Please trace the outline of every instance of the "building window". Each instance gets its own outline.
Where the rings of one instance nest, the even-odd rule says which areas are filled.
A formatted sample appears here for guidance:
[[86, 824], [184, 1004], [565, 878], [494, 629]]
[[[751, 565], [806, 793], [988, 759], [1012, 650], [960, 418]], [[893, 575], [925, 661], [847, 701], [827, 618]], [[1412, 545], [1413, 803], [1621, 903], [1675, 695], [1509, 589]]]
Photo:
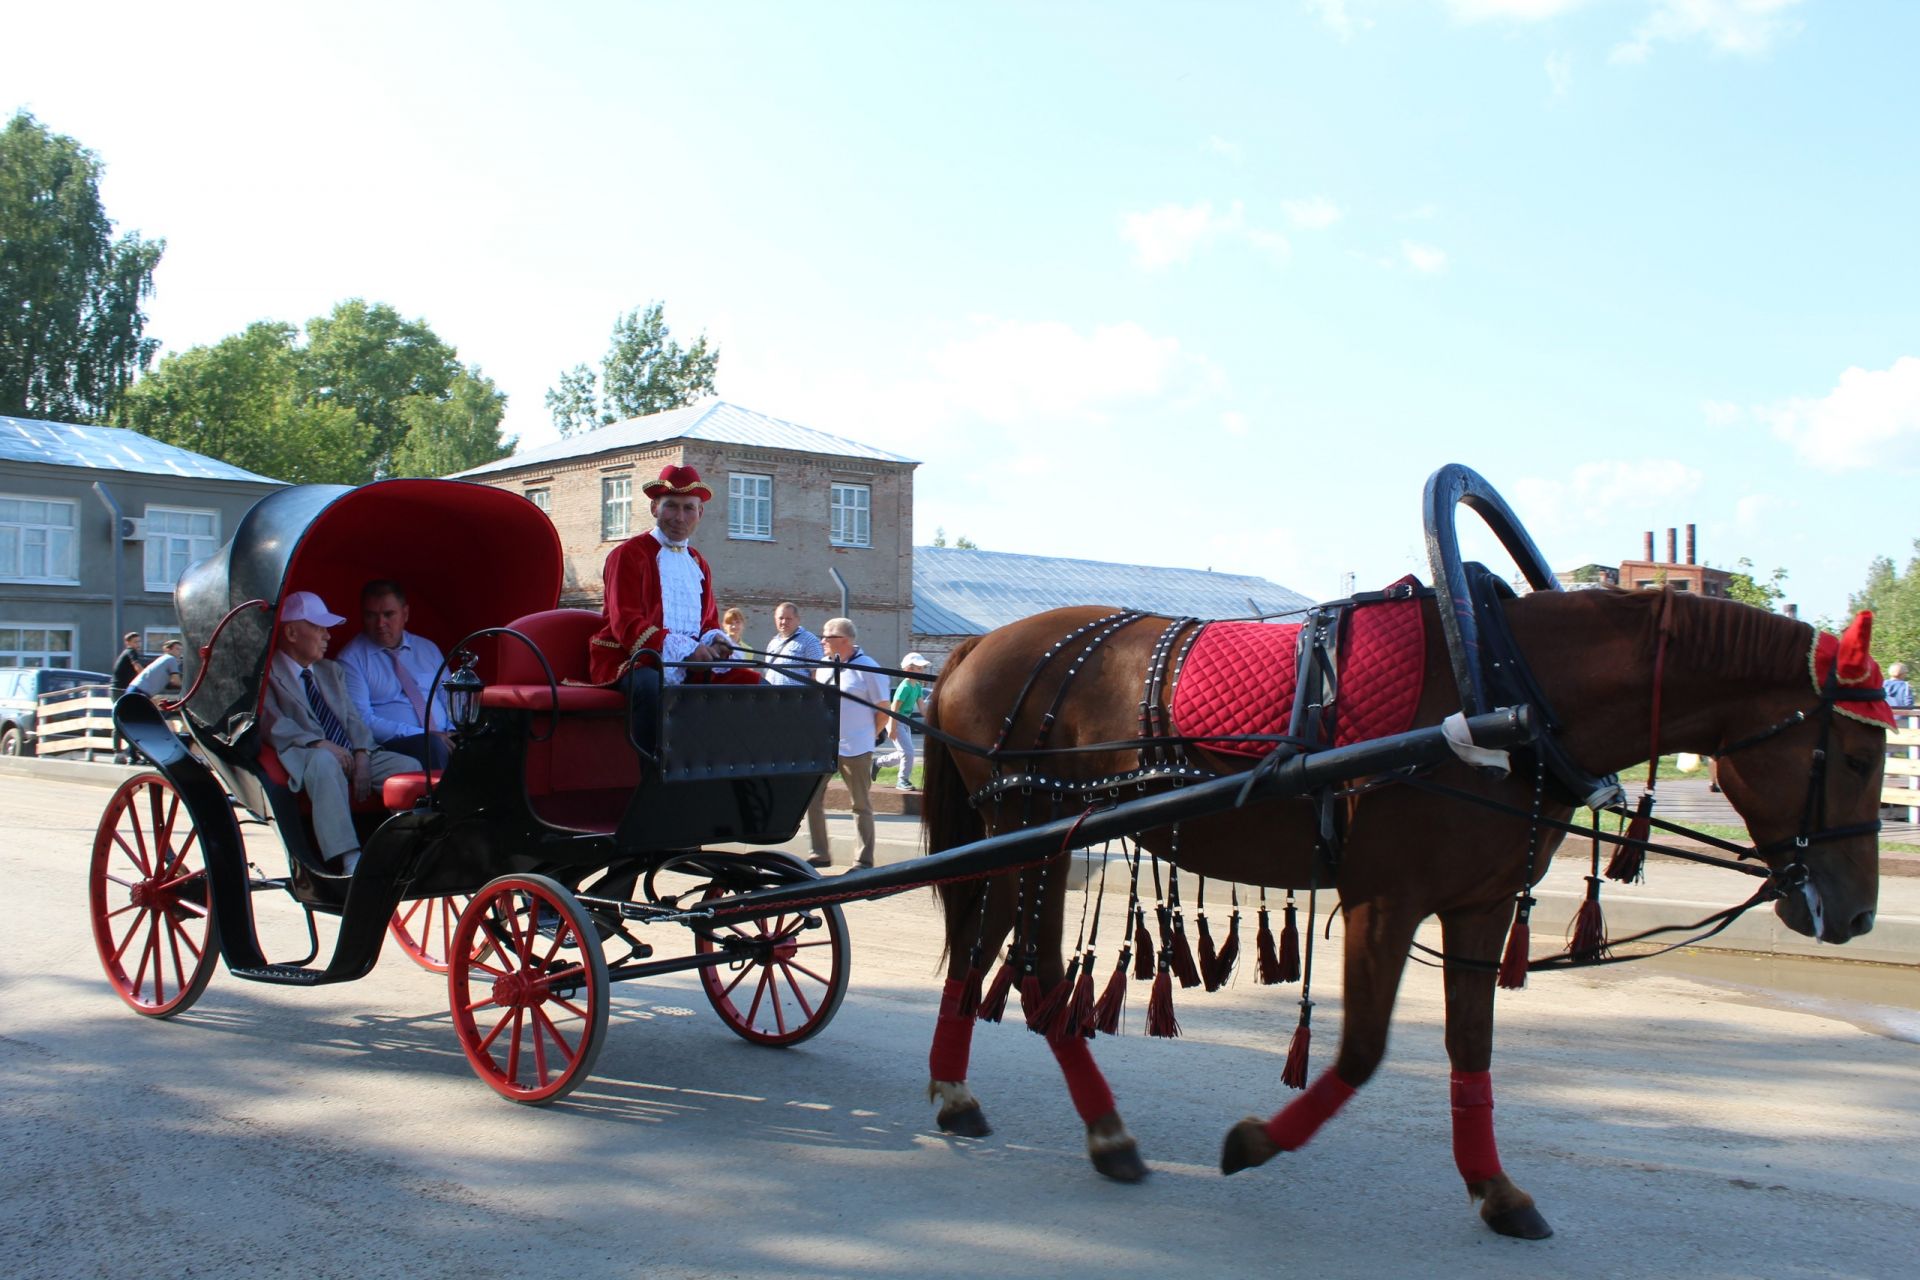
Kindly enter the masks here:
[[77, 649], [75, 628], [30, 624], [0, 623], [0, 667], [74, 667]]
[[213, 554], [219, 543], [219, 514], [215, 511], [148, 506], [146, 510], [145, 586], [148, 591], [171, 591], [190, 565]]
[[77, 507], [71, 502], [24, 497], [0, 497], [0, 578], [8, 581], [70, 584], [77, 583], [76, 542]]
[[537, 507], [551, 517], [551, 489], [546, 487], [528, 489], [524, 491], [524, 496]]
[[632, 477], [628, 475], [602, 477], [602, 540], [625, 539], [629, 534], [631, 523], [632, 496]]
[[182, 632], [178, 628], [158, 627], [145, 627], [142, 633], [142, 651], [151, 658], [160, 654], [165, 643], [176, 640], [183, 640]]
[[773, 481], [771, 476], [742, 473], [729, 473], [728, 537], [744, 539], [770, 539], [772, 535], [772, 495]]
[[835, 484], [831, 487], [830, 542], [837, 546], [871, 546], [870, 516], [871, 494], [869, 485]]

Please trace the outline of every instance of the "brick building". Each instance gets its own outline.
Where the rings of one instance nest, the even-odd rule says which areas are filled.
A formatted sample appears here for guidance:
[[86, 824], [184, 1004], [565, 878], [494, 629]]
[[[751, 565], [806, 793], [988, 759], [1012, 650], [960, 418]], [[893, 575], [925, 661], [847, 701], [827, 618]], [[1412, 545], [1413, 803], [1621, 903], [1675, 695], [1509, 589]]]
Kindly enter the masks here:
[[825, 619], [845, 609], [859, 627], [862, 646], [879, 662], [892, 665], [908, 650], [913, 598], [912, 501], [915, 460], [714, 399], [697, 405], [616, 423], [461, 473], [454, 477], [520, 492], [547, 511], [560, 535], [566, 562], [563, 604], [599, 608], [603, 560], [616, 544], [653, 526], [641, 486], [669, 464], [694, 466], [715, 493], [693, 542], [712, 565], [720, 607], [745, 609], [749, 642], [758, 645], [773, 634], [772, 610], [783, 599], [799, 603], [804, 625], [817, 633]]
[[1728, 571], [1696, 563], [1696, 526], [1688, 523], [1685, 527], [1684, 561], [1680, 559], [1677, 529], [1669, 528], [1666, 532], [1666, 557], [1664, 561], [1655, 559], [1655, 533], [1648, 530], [1644, 536], [1643, 559], [1622, 561], [1618, 571], [1618, 586], [1639, 589], [1656, 589], [1663, 586], [1708, 596], [1725, 597], [1731, 576]]

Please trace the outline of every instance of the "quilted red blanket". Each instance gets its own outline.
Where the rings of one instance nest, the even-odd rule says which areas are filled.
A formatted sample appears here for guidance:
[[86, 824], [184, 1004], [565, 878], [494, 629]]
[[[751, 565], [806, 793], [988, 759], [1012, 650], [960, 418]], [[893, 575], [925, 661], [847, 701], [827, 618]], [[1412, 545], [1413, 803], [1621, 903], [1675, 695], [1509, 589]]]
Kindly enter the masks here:
[[[1205, 625], [1177, 675], [1171, 708], [1176, 733], [1189, 736], [1287, 733], [1296, 687], [1296, 649], [1301, 626], [1216, 621]], [[1425, 644], [1422, 602], [1415, 599], [1361, 604], [1347, 617], [1341, 642], [1334, 745], [1340, 746], [1410, 730], [1423, 687]], [[1223, 753], [1258, 757], [1273, 751], [1272, 743], [1224, 743], [1212, 748]], [[1411, 574], [1393, 585], [1417, 583]]]

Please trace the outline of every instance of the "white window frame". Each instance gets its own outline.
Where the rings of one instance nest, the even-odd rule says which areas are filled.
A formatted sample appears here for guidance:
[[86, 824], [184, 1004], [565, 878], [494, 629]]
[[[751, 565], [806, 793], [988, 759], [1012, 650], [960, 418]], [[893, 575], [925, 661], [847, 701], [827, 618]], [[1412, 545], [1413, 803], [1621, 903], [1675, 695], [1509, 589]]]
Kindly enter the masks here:
[[[149, 504], [146, 508], [146, 537], [143, 556], [145, 590], [170, 593], [188, 567], [216, 552], [220, 546], [221, 516], [217, 509], [179, 507]], [[163, 527], [174, 517], [184, 517], [189, 526], [197, 518], [206, 517], [207, 532], [199, 532], [190, 527], [180, 532]], [[180, 559], [177, 568], [170, 569], [177, 555]]]
[[770, 474], [731, 472], [729, 476], [728, 503], [728, 535], [729, 539], [771, 541], [773, 537], [773, 501], [774, 479]]
[[172, 640], [185, 640], [181, 631], [178, 627], [149, 627], [142, 629], [142, 652], [151, 657], [160, 654], [165, 643]]
[[[69, 519], [65, 526], [46, 521], [31, 522], [21, 519], [0, 519], [0, 540], [11, 534], [16, 560], [15, 569], [23, 567], [31, 544], [35, 540], [48, 570], [66, 566], [68, 573], [50, 572], [43, 574], [7, 573], [0, 567], [0, 582], [57, 585], [79, 585], [79, 505], [76, 501], [33, 495], [0, 493], [0, 502], [34, 503], [66, 508]], [[64, 539], [67, 564], [60, 567], [56, 562]]]
[[[56, 668], [77, 669], [77, 656], [79, 652], [79, 627], [74, 624], [62, 624], [39, 621], [0, 621], [0, 668]], [[45, 643], [38, 649], [28, 649], [24, 642], [27, 632], [65, 632], [69, 639], [69, 647], [62, 649]]]
[[633, 477], [631, 473], [617, 475], [602, 475], [602, 541], [622, 540], [629, 536], [633, 527], [632, 510]]
[[835, 546], [871, 547], [871, 485], [833, 482], [830, 493], [830, 543]]
[[537, 486], [525, 490], [523, 495], [538, 508], [551, 517], [552, 505], [552, 491], [551, 486]]

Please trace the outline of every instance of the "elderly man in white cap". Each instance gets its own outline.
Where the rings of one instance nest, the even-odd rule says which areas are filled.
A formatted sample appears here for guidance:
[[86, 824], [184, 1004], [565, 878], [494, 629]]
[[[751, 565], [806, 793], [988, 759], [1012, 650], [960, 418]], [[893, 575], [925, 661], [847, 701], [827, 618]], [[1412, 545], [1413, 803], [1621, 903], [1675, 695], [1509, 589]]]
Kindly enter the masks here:
[[[824, 623], [821, 638], [829, 663], [813, 673], [817, 682], [838, 686], [844, 696], [839, 699], [838, 772], [846, 784], [859, 838], [858, 867], [873, 867], [876, 835], [870, 791], [873, 773], [871, 759], [876, 736], [890, 719], [885, 710], [890, 698], [887, 680], [858, 646], [853, 621], [839, 616]], [[826, 783], [824, 778], [808, 809], [808, 825], [812, 854], [808, 861], [817, 868], [833, 865], [824, 808]]]
[[323, 858], [337, 862], [341, 874], [352, 874], [360, 858], [359, 839], [352, 820], [351, 802], [367, 798], [376, 786], [395, 774], [420, 771], [420, 763], [412, 757], [379, 749], [373, 735], [356, 710], [343, 669], [323, 657], [331, 639], [329, 630], [346, 619], [329, 611], [317, 593], [298, 591], [287, 594], [279, 609], [277, 650], [269, 666], [264, 702], [264, 732], [289, 776], [292, 789], [310, 797], [314, 834]]
[[[885, 729], [893, 747], [875, 757], [875, 770], [896, 765], [900, 768], [895, 788], [901, 791], [914, 791], [915, 741], [912, 726], [908, 719], [890, 718]], [[895, 685], [891, 705], [896, 717], [916, 717], [922, 705], [927, 686], [922, 678], [917, 676], [902, 679]], [[913, 672], [929, 671], [931, 665], [928, 659], [918, 652], [910, 652], [900, 661], [902, 669]]]

